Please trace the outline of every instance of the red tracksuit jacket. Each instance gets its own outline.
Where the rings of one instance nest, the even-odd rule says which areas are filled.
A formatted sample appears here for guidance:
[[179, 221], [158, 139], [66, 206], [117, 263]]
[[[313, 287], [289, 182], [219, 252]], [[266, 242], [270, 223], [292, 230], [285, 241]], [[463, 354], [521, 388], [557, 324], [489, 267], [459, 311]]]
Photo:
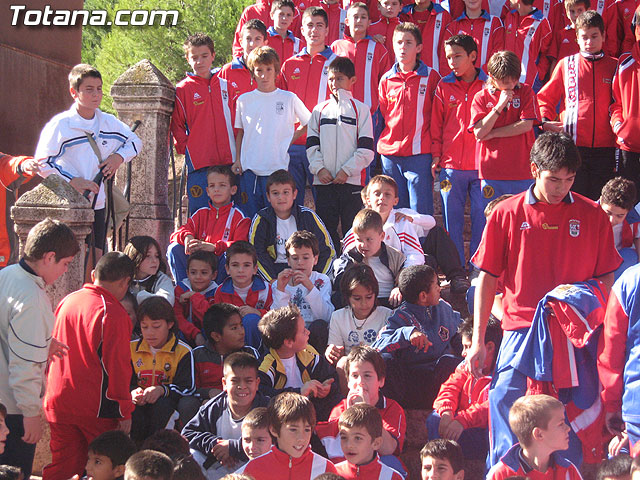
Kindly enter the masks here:
[[504, 27], [499, 17], [491, 16], [488, 12], [483, 10], [480, 17], [473, 19], [468, 18], [466, 13], [464, 13], [453, 21], [447, 27], [447, 37], [457, 34], [466, 34], [472, 36], [476, 42], [478, 48], [476, 66], [482, 68], [486, 73], [486, 64], [491, 56], [496, 52], [504, 48]]
[[213, 299], [213, 303], [228, 303], [239, 307], [246, 305], [259, 310], [263, 316], [270, 308], [273, 302], [271, 285], [267, 283], [259, 276], [255, 274], [251, 287], [248, 292], [245, 302], [236, 292], [233, 286], [233, 282], [230, 276], [220, 285], [216, 291]]
[[378, 142], [377, 151], [383, 155], [407, 156], [431, 153], [431, 139], [430, 128], [431, 106], [436, 87], [440, 79], [440, 75], [434, 70], [426, 66], [422, 61], [418, 61], [416, 69], [407, 73], [401, 72], [396, 64], [384, 75], [380, 83], [379, 90], [380, 111], [386, 124]]
[[384, 74], [388, 71], [392, 64], [391, 55], [382, 44], [377, 42], [368, 35], [356, 43], [350, 38], [335, 41], [331, 46], [332, 51], [337, 55], [351, 59], [355, 66], [356, 78], [356, 82], [351, 90], [354, 98], [361, 101], [370, 107], [372, 113], [377, 110], [379, 103], [377, 92], [380, 80]]
[[255, 89], [257, 85], [251, 73], [246, 65], [242, 56], [234, 57], [234, 59], [229, 63], [225, 64], [217, 74], [221, 78], [227, 80], [228, 84], [228, 90], [231, 94], [233, 98], [233, 103], [231, 109], [235, 114], [237, 98], [244, 93], [246, 93]]
[[613, 81], [613, 95], [614, 101], [611, 107], [611, 124], [617, 137], [617, 145], [624, 150], [634, 152], [640, 152], [640, 114], [640, 42], [635, 42], [631, 53], [624, 54], [620, 57]]
[[337, 473], [346, 480], [403, 480], [404, 477], [396, 471], [381, 462], [379, 456], [376, 454], [373, 460], [368, 463], [361, 465], [355, 465], [350, 463], [346, 460], [336, 465]]
[[272, 26], [267, 29], [267, 34], [266, 45], [271, 47], [275, 50], [281, 62], [282, 63], [294, 55], [300, 52], [304, 45], [304, 41], [294, 35], [290, 29], [287, 33], [287, 37], [283, 38], [278, 34], [273, 26]]
[[19, 187], [26, 178], [31, 177], [22, 173], [20, 166], [24, 161], [33, 157], [7, 155], [0, 152], [0, 182], [4, 187], [4, 191], [0, 196], [0, 267], [7, 266], [10, 260], [17, 261], [17, 238], [13, 230], [13, 222], [8, 214], [12, 205], [16, 201]]
[[222, 255], [233, 242], [240, 240], [248, 240], [248, 236], [251, 220], [231, 203], [219, 208], [214, 207], [209, 201], [209, 206], [197, 210], [188, 220], [186, 224], [181, 227], [170, 236], [171, 241], [184, 245], [186, 236], [191, 234], [197, 239], [216, 244], [215, 255]]
[[400, 22], [399, 18], [388, 18], [381, 16], [379, 20], [374, 23], [371, 23], [367, 31], [368, 35], [372, 37], [379, 34], [385, 37], [384, 45], [387, 50], [393, 57], [395, 62], [395, 56], [393, 48], [393, 35], [395, 28]]
[[311, 451], [310, 445], [301, 457], [295, 458], [290, 456], [284, 452], [273, 446], [269, 452], [258, 457], [250, 461], [244, 466], [239, 469], [236, 473], [244, 473], [251, 476], [257, 480], [312, 480], [324, 472], [337, 473], [335, 466], [330, 461], [319, 455]]
[[329, 22], [328, 25], [328, 33], [325, 42], [329, 45], [338, 40], [345, 39], [346, 26], [345, 22], [347, 14], [347, 9], [342, 9], [339, 2], [329, 5], [321, 1], [320, 6], [327, 14]]
[[235, 100], [229, 92], [227, 81], [214, 75], [208, 80], [193, 74], [189, 74], [176, 87], [176, 100], [171, 121], [171, 128], [177, 153], [186, 155], [186, 161], [191, 163], [191, 167], [195, 170], [215, 165], [223, 165], [232, 164], [235, 160], [235, 140], [233, 128], [235, 112], [232, 108]]
[[56, 311], [56, 321], [52, 336], [70, 347], [67, 355], [52, 362], [49, 368], [44, 408], [48, 422], [75, 424], [99, 418], [129, 419], [134, 408], [129, 388], [132, 374], [129, 342], [131, 338], [132, 326], [130, 318], [118, 300], [107, 290], [97, 285], [85, 284], [81, 289], [70, 294], [61, 301]]
[[609, 123], [609, 108], [611, 104], [611, 88], [617, 61], [613, 58], [605, 55], [598, 58], [593, 56], [589, 58], [579, 53], [560, 59], [550, 79], [537, 95], [541, 116], [551, 120], [556, 118], [556, 106], [560, 103], [560, 119], [564, 124], [565, 131], [572, 136], [576, 145], [583, 147], [615, 147], [615, 138]]
[[460, 170], [473, 170], [477, 169], [475, 156], [476, 146], [476, 140], [474, 134], [467, 129], [471, 119], [471, 104], [476, 93], [482, 90], [483, 86], [487, 79], [487, 75], [480, 69], [476, 78], [471, 84], [459, 79], [452, 73], [444, 77], [438, 84], [433, 101], [431, 121], [432, 156], [441, 158], [439, 163], [442, 168], [448, 168]]
[[213, 296], [217, 287], [217, 283], [213, 282], [205, 291], [195, 293], [188, 299], [186, 303], [181, 303], [179, 299], [182, 294], [192, 290], [189, 280], [185, 279], [177, 284], [175, 288], [175, 296], [174, 311], [178, 324], [179, 329], [184, 335], [186, 339], [189, 343], [193, 344], [198, 333], [202, 333], [203, 325], [203, 317], [209, 307], [213, 302]]

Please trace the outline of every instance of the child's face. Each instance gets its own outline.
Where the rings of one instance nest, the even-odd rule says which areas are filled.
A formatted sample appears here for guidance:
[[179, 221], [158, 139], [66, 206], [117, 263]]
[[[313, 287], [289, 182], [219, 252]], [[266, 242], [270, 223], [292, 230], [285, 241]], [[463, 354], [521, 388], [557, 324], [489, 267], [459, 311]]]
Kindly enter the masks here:
[[136, 272], [136, 279], [140, 280], [145, 278], [149, 276], [155, 275], [158, 271], [160, 264], [159, 253], [155, 245], [151, 244], [148, 248], [145, 257], [140, 264]]
[[328, 85], [330, 90], [333, 95], [337, 97], [339, 89], [350, 91], [356, 80], [356, 76], [349, 78], [344, 73], [338, 72], [331, 70], [328, 75]]
[[252, 255], [245, 253], [238, 253], [233, 255], [228, 259], [227, 266], [227, 271], [232, 279], [234, 287], [245, 288], [251, 284], [253, 280], [253, 276], [257, 274], [258, 267], [253, 258]]
[[393, 43], [394, 53], [398, 62], [402, 64], [409, 65], [415, 64], [418, 55], [422, 49], [422, 44], [418, 44], [413, 34], [408, 32], [395, 32], [393, 38]]
[[583, 3], [578, 3], [569, 7], [565, 6], [566, 14], [570, 21], [572, 25], [574, 25], [578, 17], [587, 10], [587, 9]]
[[114, 480], [123, 474], [124, 470], [124, 465], [119, 466], [114, 468], [111, 460], [108, 456], [99, 454], [89, 451], [88, 454], [88, 460], [86, 464], [87, 478], [95, 480]]
[[464, 3], [466, 8], [467, 9], [471, 11], [477, 11], [477, 10], [481, 9], [482, 4], [482, 0], [463, 0]]
[[228, 320], [222, 331], [220, 338], [216, 345], [219, 351], [230, 352], [238, 351], [244, 346], [245, 334], [244, 328], [242, 323], [242, 319], [240, 315], [232, 315]]
[[294, 458], [298, 458], [302, 456], [308, 447], [312, 433], [312, 427], [308, 422], [301, 420], [282, 424], [279, 432], [277, 432], [270, 426], [270, 432], [277, 440], [278, 448], [287, 454]]
[[191, 260], [188, 265], [187, 276], [194, 291], [199, 292], [206, 290], [210, 286], [211, 282], [214, 278], [214, 272], [210, 264], [201, 260]]
[[291, 246], [287, 252], [288, 254], [287, 259], [288, 265], [295, 271], [302, 271], [307, 277], [311, 275], [313, 268], [318, 263], [318, 255], [315, 255], [310, 247], [303, 246], [299, 247]]
[[602, 46], [604, 41], [604, 36], [598, 27], [589, 27], [591, 28], [581, 29], [577, 31], [577, 40], [580, 50], [592, 54], [598, 53], [602, 50]]
[[374, 229], [367, 229], [360, 232], [353, 231], [356, 248], [365, 258], [370, 258], [376, 256], [379, 252], [385, 236], [384, 232], [379, 232]]
[[377, 182], [369, 185], [367, 188], [367, 200], [371, 208], [382, 215], [388, 214], [399, 202], [395, 189], [390, 185]]
[[170, 334], [170, 330], [173, 326], [174, 323], [163, 319], [157, 320], [152, 319], [145, 315], [140, 322], [141, 332], [144, 340], [152, 347], [158, 349], [168, 342]]
[[429, 285], [429, 289], [426, 293], [426, 301], [424, 306], [433, 306], [438, 305], [440, 299], [441, 287], [437, 276], [436, 276]]
[[510, 78], [508, 77], [504, 79], [498, 79], [491, 77], [493, 83], [498, 90], [503, 91], [513, 91], [519, 82], [519, 78]]
[[359, 284], [351, 290], [351, 294], [348, 301], [354, 315], [358, 319], [366, 319], [371, 313], [375, 306], [376, 297], [374, 292], [369, 288]]
[[310, 332], [305, 325], [304, 319], [300, 315], [297, 320], [296, 333], [293, 339], [285, 339], [284, 344], [285, 346], [295, 353], [304, 350], [307, 346]]
[[620, 207], [613, 205], [609, 204], [601, 203], [601, 207], [605, 212], [608, 216], [612, 226], [618, 225], [624, 221], [628, 213], [628, 211]]
[[247, 426], [243, 425], [241, 429], [243, 450], [250, 460], [268, 452], [272, 445], [271, 437], [267, 428], [259, 429], [253, 429]]
[[349, 27], [351, 36], [353, 37], [361, 35], [366, 35], [367, 30], [370, 24], [370, 20], [369, 15], [365, 9], [361, 8], [350, 8], [347, 12], [346, 24]]
[[348, 386], [350, 393], [356, 393], [361, 391], [367, 395], [370, 405], [374, 406], [378, 403], [379, 397], [379, 390], [384, 386], [385, 378], [379, 378], [374, 366], [371, 362], [366, 361], [364, 362], [350, 362], [349, 367], [349, 371]]
[[[483, 374], [490, 374], [494, 361], [496, 352], [495, 351], [495, 347], [492, 342], [484, 343], [487, 350], [485, 357], [484, 366], [483, 370]], [[472, 342], [472, 338], [466, 336], [462, 336], [461, 341], [463, 349], [462, 351], [462, 355], [466, 360], [467, 352], [471, 348]], [[488, 347], [492, 346], [493, 348]]]
[[387, 18], [393, 18], [397, 17], [400, 13], [401, 9], [401, 4], [400, 0], [383, 0], [379, 1], [378, 5], [381, 15]]
[[271, 17], [273, 21], [275, 29], [280, 32], [288, 30], [293, 21], [294, 17], [294, 12], [289, 6], [284, 6], [277, 9], [271, 13]]
[[72, 95], [79, 111], [81, 110], [86, 113], [96, 111], [94, 110], [100, 107], [103, 94], [102, 89], [102, 80], [94, 77], [86, 77], [81, 82], [77, 90], [73, 88], [70, 88], [71, 97]]
[[422, 480], [463, 480], [464, 476], [464, 470], [460, 470], [458, 473], [454, 473], [450, 461], [447, 459], [441, 459], [428, 456], [422, 460], [421, 476]]
[[46, 284], [51, 285], [57, 281], [63, 274], [67, 272], [68, 268], [74, 257], [67, 257], [57, 260], [54, 252], [46, 252], [43, 258], [43, 267], [41, 270], [40, 274]]
[[475, 69], [474, 62], [476, 58], [477, 52], [473, 52], [469, 55], [461, 46], [455, 45], [445, 45], [445, 54], [449, 67], [457, 77], [461, 77], [470, 71]]
[[531, 165], [532, 175], [535, 180], [534, 192], [537, 198], [550, 204], [557, 204], [565, 198], [574, 182], [576, 176], [575, 172], [571, 172], [565, 167], [559, 170], [554, 171], [546, 170], [540, 170], [533, 162]]
[[342, 426], [340, 429], [340, 441], [342, 450], [347, 461], [354, 465], [362, 465], [371, 461], [374, 456], [376, 451], [380, 448], [382, 441], [382, 437], [372, 438], [367, 429], [363, 426], [356, 426], [349, 428]]
[[[539, 430], [539, 440], [552, 452], [566, 450], [569, 445], [569, 434], [570, 428], [565, 419], [565, 414], [564, 407], [560, 407], [552, 410], [548, 426], [544, 429], [539, 427], [535, 427]], [[534, 441], [536, 437], [534, 433]]]
[[225, 374], [222, 379], [223, 390], [228, 394], [230, 404], [235, 408], [241, 409], [245, 409], [250, 407], [255, 397], [259, 383], [256, 369], [244, 367], [246, 368], [225, 368]]
[[265, 91], [272, 90], [275, 88], [276, 74], [275, 68], [273, 64], [263, 64], [259, 63], [254, 65], [253, 75], [256, 80], [258, 91]]
[[207, 194], [213, 205], [219, 207], [229, 204], [233, 195], [237, 192], [237, 186], [232, 185], [228, 175], [217, 173], [212, 173], [207, 176]]
[[267, 198], [277, 215], [282, 218], [284, 216], [289, 217], [290, 213], [297, 195], [297, 189], [289, 184], [274, 184], [269, 186], [267, 193]]
[[0, 454], [4, 453], [6, 441], [8, 435], [10, 431], [6, 424], [5, 417], [5, 416], [0, 414]]
[[264, 45], [265, 43], [265, 39], [263, 35], [260, 31], [254, 29], [248, 28], [242, 32], [240, 41], [243, 51], [245, 60], [248, 56], [254, 49]]
[[215, 53], [210, 50], [208, 46], [204, 45], [192, 46], [187, 49], [186, 59], [191, 68], [196, 75], [207, 79], [211, 74], [211, 66], [215, 57]]
[[309, 15], [304, 17], [302, 21], [301, 32], [306, 42], [308, 47], [317, 47], [324, 46], [328, 30], [327, 25], [323, 17], [319, 16], [311, 16]]

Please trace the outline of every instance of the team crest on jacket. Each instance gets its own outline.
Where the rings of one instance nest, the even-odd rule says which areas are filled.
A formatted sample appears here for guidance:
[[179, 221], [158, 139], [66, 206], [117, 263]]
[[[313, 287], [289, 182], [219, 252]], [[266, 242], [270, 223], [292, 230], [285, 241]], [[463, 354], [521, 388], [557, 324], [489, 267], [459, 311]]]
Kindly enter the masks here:
[[163, 369], [164, 367], [164, 370], [168, 372], [169, 371], [171, 370], [171, 364], [167, 362], [166, 364], [165, 362]]
[[580, 220], [576, 219], [570, 219], [569, 222], [569, 232], [570, 236], [574, 237], [578, 237], [580, 233]]
[[316, 288], [319, 290], [323, 287], [325, 283], [323, 279], [320, 278], [315, 281], [314, 286]]
[[512, 101], [512, 104], [514, 108], [520, 108], [520, 98], [518, 97], [514, 97]]
[[263, 300], [258, 300], [256, 303], [256, 304], [255, 308], [259, 310], [264, 309], [265, 303], [265, 301]]
[[446, 327], [442, 326], [440, 326], [438, 333], [439, 336], [443, 342], [447, 342], [449, 340], [450, 336], [449, 331]]
[[373, 53], [371, 52], [367, 52], [367, 61], [369, 61], [369, 62], [373, 60]]

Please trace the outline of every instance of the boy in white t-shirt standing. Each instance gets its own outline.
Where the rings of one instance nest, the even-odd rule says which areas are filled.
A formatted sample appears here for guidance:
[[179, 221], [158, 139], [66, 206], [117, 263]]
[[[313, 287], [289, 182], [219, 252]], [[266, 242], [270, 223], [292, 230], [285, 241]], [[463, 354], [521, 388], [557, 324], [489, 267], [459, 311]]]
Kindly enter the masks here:
[[[235, 174], [242, 174], [239, 184], [241, 193], [241, 208], [247, 216], [251, 217], [268, 204], [266, 196], [266, 181], [268, 176], [276, 170], [288, 168], [289, 158], [287, 151], [291, 143], [306, 132], [306, 126], [310, 117], [310, 112], [296, 94], [278, 89], [275, 83], [280, 70], [280, 61], [274, 49], [270, 47], [260, 47], [253, 50], [247, 60], [248, 67], [256, 81], [257, 89], [239, 96], [236, 107], [235, 127], [238, 131], [236, 138], [237, 159], [232, 168]], [[296, 122], [301, 125], [296, 129]]]

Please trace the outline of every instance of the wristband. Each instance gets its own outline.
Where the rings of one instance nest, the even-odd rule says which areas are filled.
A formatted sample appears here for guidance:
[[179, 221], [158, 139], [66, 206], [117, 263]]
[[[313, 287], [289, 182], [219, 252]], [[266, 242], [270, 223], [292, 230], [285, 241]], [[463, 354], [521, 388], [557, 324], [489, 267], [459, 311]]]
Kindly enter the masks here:
[[496, 107], [493, 107], [492, 110], [494, 112], [498, 115], [502, 114], [501, 113]]

